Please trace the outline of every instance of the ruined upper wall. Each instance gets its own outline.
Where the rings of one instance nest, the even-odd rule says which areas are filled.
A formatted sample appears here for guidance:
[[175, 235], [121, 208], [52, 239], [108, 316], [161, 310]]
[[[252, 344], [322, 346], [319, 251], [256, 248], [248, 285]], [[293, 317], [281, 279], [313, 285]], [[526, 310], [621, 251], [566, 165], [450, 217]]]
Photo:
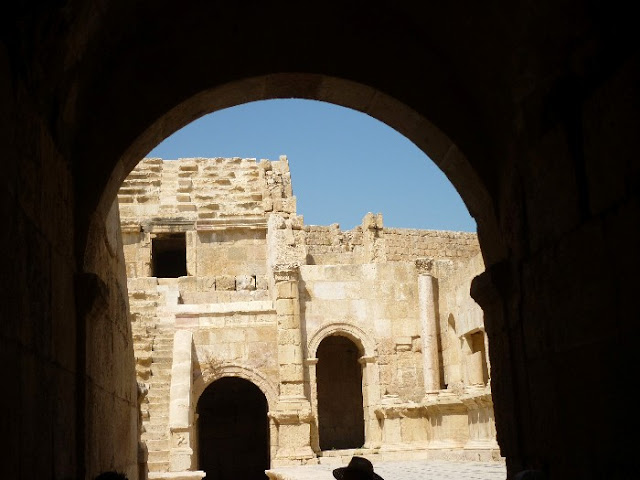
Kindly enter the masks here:
[[340, 230], [339, 225], [321, 226], [309, 225], [305, 226], [307, 255], [307, 263], [312, 264], [352, 264], [367, 263], [379, 261], [412, 262], [419, 258], [447, 259], [464, 261], [481, 253], [476, 233], [447, 231], [395, 228], [384, 227], [382, 215], [367, 214], [361, 225], [346, 231]]
[[285, 214], [295, 213], [296, 205], [292, 191], [288, 160], [283, 156], [277, 161], [235, 158], [185, 158], [177, 160], [164, 160], [157, 158], [144, 158], [124, 181], [118, 195], [122, 224], [161, 222], [168, 219], [203, 223], [264, 222], [265, 215], [270, 212]]

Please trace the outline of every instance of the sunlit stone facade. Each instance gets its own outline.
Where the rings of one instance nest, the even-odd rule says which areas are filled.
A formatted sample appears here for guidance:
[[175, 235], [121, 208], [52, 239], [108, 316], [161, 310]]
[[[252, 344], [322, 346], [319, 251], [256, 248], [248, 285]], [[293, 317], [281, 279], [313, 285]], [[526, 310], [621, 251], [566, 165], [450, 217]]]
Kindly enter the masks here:
[[[264, 468], [338, 460], [355, 452], [373, 459], [433, 458], [499, 461], [490, 388], [490, 368], [482, 311], [469, 295], [471, 280], [485, 269], [475, 233], [385, 228], [380, 214], [367, 214], [359, 227], [344, 232], [337, 226], [308, 226], [297, 213], [286, 156], [276, 161], [234, 158], [162, 160], [145, 158], [127, 178], [118, 194], [140, 397], [141, 423], [140, 462], [147, 465], [149, 478], [163, 478], [181, 471], [184, 478], [201, 478], [205, 444], [214, 444], [200, 419], [208, 386], [226, 377], [242, 379], [256, 386], [266, 403], [264, 448], [268, 449]], [[235, 427], [247, 430], [252, 422], [242, 422], [242, 411], [234, 411]], [[226, 404], [210, 400], [206, 405], [224, 410]], [[219, 426], [225, 415], [210, 421]], [[228, 391], [223, 398], [234, 399]]]

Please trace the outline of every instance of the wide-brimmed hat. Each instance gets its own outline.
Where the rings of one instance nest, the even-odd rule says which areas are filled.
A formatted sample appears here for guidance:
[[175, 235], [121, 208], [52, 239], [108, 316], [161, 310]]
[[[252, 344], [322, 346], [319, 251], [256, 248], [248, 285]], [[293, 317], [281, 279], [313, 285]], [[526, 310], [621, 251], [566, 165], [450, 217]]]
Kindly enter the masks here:
[[346, 474], [351, 473], [357, 474], [359, 478], [370, 480], [384, 480], [380, 476], [374, 473], [373, 466], [371, 462], [365, 458], [354, 456], [350, 461], [347, 467], [341, 467], [333, 470], [333, 475], [336, 479], [340, 480], [344, 479]]

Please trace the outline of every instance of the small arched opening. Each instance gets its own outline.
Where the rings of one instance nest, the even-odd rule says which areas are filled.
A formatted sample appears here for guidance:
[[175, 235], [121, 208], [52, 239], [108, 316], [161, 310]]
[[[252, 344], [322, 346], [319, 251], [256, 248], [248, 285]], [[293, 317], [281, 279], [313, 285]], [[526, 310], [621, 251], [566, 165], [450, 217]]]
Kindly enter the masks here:
[[267, 478], [264, 472], [270, 467], [268, 406], [266, 397], [256, 385], [245, 379], [233, 377], [224, 377], [210, 384], [201, 395], [197, 405], [198, 425], [198, 469], [205, 471], [207, 480], [231, 480], [239, 478], [247, 480], [263, 480]]
[[362, 384], [362, 370], [358, 360], [362, 355], [355, 343], [344, 336], [332, 335], [324, 339], [320, 344], [317, 350], [318, 363], [316, 373], [317, 378], [319, 442], [321, 450], [359, 448], [364, 445], [364, 418]]

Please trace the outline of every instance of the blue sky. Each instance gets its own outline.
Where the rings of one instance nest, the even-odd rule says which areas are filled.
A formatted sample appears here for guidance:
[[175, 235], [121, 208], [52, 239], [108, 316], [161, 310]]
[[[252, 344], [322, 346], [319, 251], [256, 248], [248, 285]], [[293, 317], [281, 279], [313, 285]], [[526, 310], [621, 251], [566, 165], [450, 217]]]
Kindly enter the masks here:
[[219, 111], [196, 120], [166, 139], [146, 156], [167, 159], [191, 157], [238, 157], [277, 160], [281, 154], [288, 156], [298, 214], [303, 215], [305, 224], [324, 225], [339, 223], [342, 229], [350, 229], [359, 224], [366, 212], [383, 213], [384, 226], [462, 231], [476, 231], [476, 225], [457, 192], [446, 177], [427, 156], [405, 137], [381, 122], [363, 113], [326, 103], [306, 100], [289, 99], [254, 102]]

